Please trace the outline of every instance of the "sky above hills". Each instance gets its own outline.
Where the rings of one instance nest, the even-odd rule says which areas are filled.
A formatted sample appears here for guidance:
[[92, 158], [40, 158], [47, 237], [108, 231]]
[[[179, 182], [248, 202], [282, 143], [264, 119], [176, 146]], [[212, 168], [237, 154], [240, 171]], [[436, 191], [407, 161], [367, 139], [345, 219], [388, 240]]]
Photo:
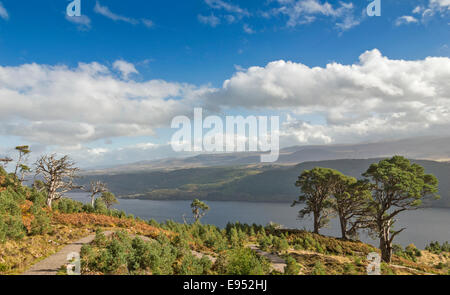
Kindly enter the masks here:
[[381, 16], [367, 16], [366, 7], [373, 1], [359, 0], [347, 1], [299, 0], [233, 1], [229, 0], [153, 1], [81, 0], [81, 17], [66, 16], [66, 6], [72, 1], [58, 0], [25, 1], [21, 0], [0, 0], [0, 155], [13, 155], [12, 148], [20, 144], [30, 144], [36, 153], [57, 151], [70, 154], [83, 166], [90, 166], [130, 162], [179, 155], [173, 152], [169, 143], [174, 130], [170, 129], [171, 120], [178, 115], [192, 116], [195, 107], [202, 107], [205, 113], [225, 115], [279, 115], [281, 119], [280, 139], [282, 147], [293, 145], [351, 143], [387, 140], [420, 136], [450, 136], [450, 0], [381, 0]]

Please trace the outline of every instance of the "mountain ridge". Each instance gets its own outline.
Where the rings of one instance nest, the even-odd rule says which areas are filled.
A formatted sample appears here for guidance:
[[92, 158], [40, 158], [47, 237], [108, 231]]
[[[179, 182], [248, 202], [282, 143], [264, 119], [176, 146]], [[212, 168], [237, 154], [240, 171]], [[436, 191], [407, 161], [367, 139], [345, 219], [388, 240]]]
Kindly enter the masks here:
[[417, 137], [412, 138], [370, 143], [325, 145], [295, 146], [284, 148], [280, 150], [280, 156], [277, 162], [264, 164], [260, 163], [260, 156], [262, 153], [256, 152], [209, 154], [200, 154], [188, 157], [180, 158], [166, 158], [157, 160], [143, 161], [115, 166], [104, 169], [97, 169], [85, 170], [83, 173], [87, 175], [92, 174], [108, 174], [138, 171], [165, 170], [173, 170], [187, 168], [250, 165], [294, 165], [309, 161], [319, 161], [345, 159], [360, 159], [383, 158], [399, 155], [412, 159], [428, 160], [445, 162], [450, 160], [450, 137]]
[[[370, 164], [377, 162], [383, 158], [375, 158], [373, 159], [345, 159], [305, 162], [295, 165], [281, 165], [259, 166], [255, 165], [241, 166], [201, 167], [166, 170], [131, 172], [115, 174], [98, 174], [86, 176], [82, 179], [86, 183], [94, 179], [104, 181], [111, 190], [121, 198], [130, 198], [160, 200], [191, 200], [195, 198], [213, 201], [242, 201], [265, 202], [292, 202], [300, 193], [294, 183], [303, 170], [318, 167], [330, 168], [338, 170], [345, 174], [356, 177], [361, 178], [361, 174], [367, 170]], [[450, 208], [450, 183], [446, 180], [450, 179], [450, 163], [439, 162], [426, 160], [411, 160], [424, 167], [427, 173], [433, 174], [440, 180], [440, 194], [442, 198], [436, 201], [428, 201], [425, 206]]]

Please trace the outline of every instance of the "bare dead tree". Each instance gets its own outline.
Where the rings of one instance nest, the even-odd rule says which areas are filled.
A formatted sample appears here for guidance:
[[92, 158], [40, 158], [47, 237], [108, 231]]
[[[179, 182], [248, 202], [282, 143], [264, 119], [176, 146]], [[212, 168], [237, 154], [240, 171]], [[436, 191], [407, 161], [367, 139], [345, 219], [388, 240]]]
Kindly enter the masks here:
[[52, 206], [52, 202], [61, 198], [65, 193], [74, 189], [78, 189], [82, 187], [74, 184], [74, 180], [78, 178], [77, 173], [80, 171], [79, 168], [75, 167], [76, 163], [71, 160], [67, 155], [59, 159], [58, 159], [56, 154], [49, 155], [51, 156], [45, 155], [36, 161], [36, 176], [40, 175], [44, 179], [43, 183], [46, 191], [47, 191], [47, 205], [50, 209]]
[[91, 205], [94, 206], [95, 202], [95, 197], [100, 194], [108, 192], [107, 185], [104, 183], [100, 181], [91, 181], [89, 188], [85, 190], [91, 194]]

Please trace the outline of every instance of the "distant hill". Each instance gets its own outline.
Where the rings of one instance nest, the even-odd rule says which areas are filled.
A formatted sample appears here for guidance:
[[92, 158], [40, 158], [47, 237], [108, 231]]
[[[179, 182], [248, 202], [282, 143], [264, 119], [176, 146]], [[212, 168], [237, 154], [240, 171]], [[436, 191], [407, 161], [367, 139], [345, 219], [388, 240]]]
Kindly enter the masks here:
[[[213, 167], [180, 169], [165, 171], [149, 171], [122, 173], [89, 175], [83, 178], [83, 182], [87, 183], [92, 179], [98, 179], [106, 182], [111, 190], [122, 198], [137, 198], [159, 200], [190, 200], [197, 197], [206, 200], [239, 201], [275, 202], [291, 202], [299, 196], [299, 191], [294, 184], [298, 176], [303, 170], [321, 167], [336, 169], [348, 175], [360, 178], [362, 173], [366, 171], [370, 164], [377, 162], [381, 159], [343, 159], [339, 160], [333, 160], [306, 162], [297, 165], [285, 166], [280, 165], [260, 166], [245, 166]], [[450, 163], [422, 160], [412, 160], [424, 167], [428, 173], [434, 174], [440, 181], [440, 191], [441, 199], [433, 202], [427, 202], [426, 206], [441, 207], [450, 207]]]
[[[308, 161], [320, 161], [340, 159], [358, 159], [383, 158], [397, 155], [401, 155], [411, 159], [418, 159], [438, 161], [450, 161], [450, 137], [418, 137], [414, 138], [380, 142], [348, 145], [297, 146], [286, 148], [281, 150], [279, 160], [273, 164], [284, 165], [294, 165]], [[250, 165], [260, 165], [260, 153], [251, 153], [203, 154], [191, 157], [179, 158], [173, 158], [151, 161], [145, 161], [98, 170], [91, 170], [87, 174], [107, 174], [156, 170], [169, 170], [187, 168], [227, 166]]]

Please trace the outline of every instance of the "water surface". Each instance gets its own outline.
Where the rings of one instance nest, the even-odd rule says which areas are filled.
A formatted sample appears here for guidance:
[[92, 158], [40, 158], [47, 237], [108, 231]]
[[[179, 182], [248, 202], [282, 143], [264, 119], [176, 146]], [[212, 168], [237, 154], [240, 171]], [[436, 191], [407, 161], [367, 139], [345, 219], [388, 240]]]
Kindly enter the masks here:
[[[253, 223], [265, 225], [270, 222], [274, 222], [289, 228], [312, 230], [312, 217], [298, 220], [297, 214], [301, 207], [291, 207], [289, 203], [266, 203], [238, 202], [206, 201], [211, 209], [201, 222], [223, 227], [229, 222]], [[395, 225], [396, 230], [407, 226], [407, 229], [396, 238], [395, 243], [405, 246], [412, 243], [422, 250], [430, 241], [450, 241], [450, 209], [428, 208], [403, 213], [399, 216], [398, 221]], [[188, 222], [192, 222], [190, 205], [191, 201], [163, 201], [120, 199], [120, 204], [114, 207], [146, 220], [154, 219], [160, 223], [170, 219], [179, 222], [183, 222], [183, 214]], [[328, 228], [321, 229], [321, 234], [338, 237], [340, 233], [338, 221], [334, 218]], [[73, 193], [69, 196], [74, 199], [85, 203], [90, 202], [88, 195], [84, 193]], [[369, 238], [367, 234], [361, 233], [361, 240], [376, 246], [376, 242]]]

